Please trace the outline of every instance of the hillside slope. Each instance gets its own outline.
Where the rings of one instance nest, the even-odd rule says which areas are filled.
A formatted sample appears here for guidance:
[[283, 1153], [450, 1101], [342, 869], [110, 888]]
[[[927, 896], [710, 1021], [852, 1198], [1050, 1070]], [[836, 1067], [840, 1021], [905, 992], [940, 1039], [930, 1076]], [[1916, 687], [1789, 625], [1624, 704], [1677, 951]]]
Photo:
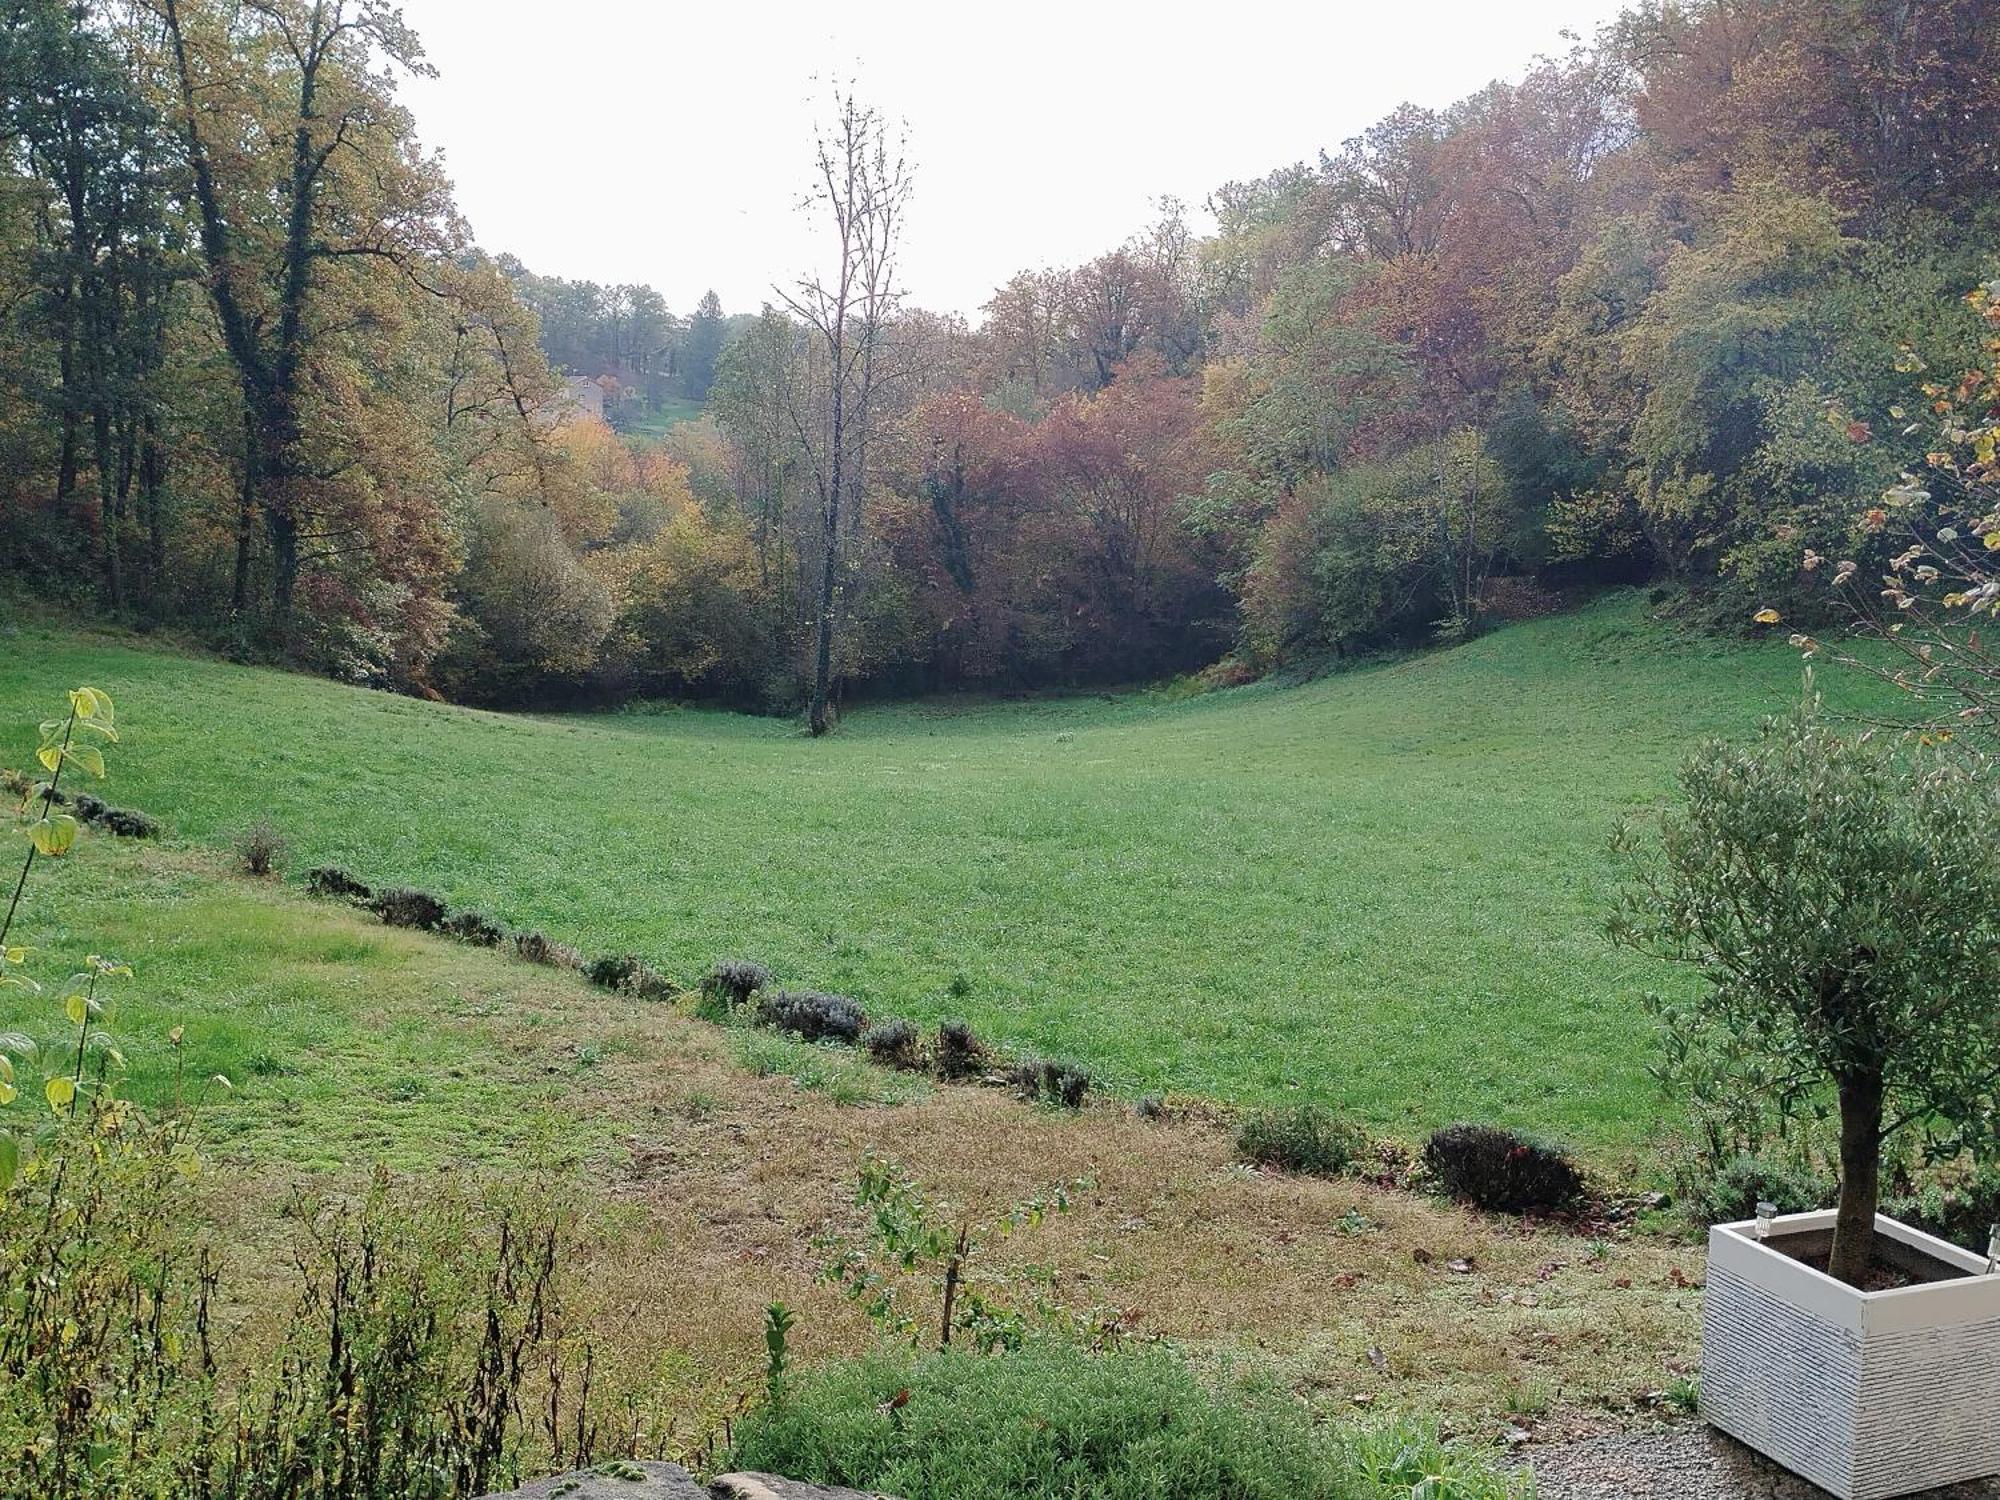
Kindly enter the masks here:
[[1629, 596], [1438, 653], [1292, 688], [1265, 685], [1173, 703], [1142, 695], [989, 706], [913, 705], [856, 712], [832, 740], [813, 744], [788, 724], [707, 712], [534, 717], [464, 711], [272, 672], [22, 628], [0, 662], [0, 764], [25, 764], [34, 723], [80, 681], [113, 693], [127, 734], [114, 756], [115, 798], [161, 815], [178, 837], [216, 845], [263, 813], [290, 839], [293, 870], [335, 861], [378, 883], [417, 884], [596, 950], [634, 949], [687, 981], [720, 956], [759, 957], [787, 983], [853, 993], [877, 1014], [966, 1015], [985, 1033], [1089, 1062], [1114, 1085], [1255, 1100], [1312, 1094], [1392, 1129], [1475, 1115], [1560, 1133], [1601, 1150], [1637, 1146], [1657, 1129], [1638, 992], [1672, 977], [1606, 944], [1601, 927], [1615, 872], [1604, 845], [1614, 822], [1662, 800], [1678, 758], [1704, 734], [1742, 732], [1798, 697], [1800, 664], [1783, 646], [1742, 647], [1674, 633]]

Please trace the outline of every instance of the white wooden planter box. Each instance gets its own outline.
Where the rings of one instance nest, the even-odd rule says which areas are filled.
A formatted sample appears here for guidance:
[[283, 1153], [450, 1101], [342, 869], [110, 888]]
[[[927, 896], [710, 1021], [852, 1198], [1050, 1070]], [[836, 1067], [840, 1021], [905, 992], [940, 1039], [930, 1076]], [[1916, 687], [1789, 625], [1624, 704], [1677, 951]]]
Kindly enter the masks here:
[[[1880, 1253], [1921, 1273], [1950, 1278], [1873, 1293], [1857, 1290], [1756, 1239], [1754, 1219], [1711, 1228], [1704, 1309], [1700, 1398], [1704, 1415], [1715, 1426], [1845, 1500], [1878, 1500], [2000, 1473], [2000, 1275], [1984, 1275], [1985, 1259], [1880, 1215], [1876, 1222]], [[1781, 1215], [1773, 1221], [1772, 1242], [1794, 1235], [1830, 1239], [1834, 1212]]]

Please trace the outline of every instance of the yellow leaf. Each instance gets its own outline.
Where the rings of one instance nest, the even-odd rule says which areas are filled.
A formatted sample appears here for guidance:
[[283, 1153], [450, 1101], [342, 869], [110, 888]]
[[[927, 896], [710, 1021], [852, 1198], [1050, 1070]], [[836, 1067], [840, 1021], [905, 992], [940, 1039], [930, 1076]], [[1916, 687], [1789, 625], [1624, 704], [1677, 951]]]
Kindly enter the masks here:
[[81, 766], [100, 779], [106, 775], [104, 758], [101, 751], [91, 746], [74, 746], [65, 753], [64, 758]]
[[45, 1095], [53, 1111], [60, 1112], [70, 1108], [74, 1101], [76, 1094], [75, 1084], [70, 1078], [58, 1076], [49, 1078], [45, 1084]]
[[37, 749], [37, 759], [45, 769], [54, 772], [60, 764], [63, 754], [60, 744], [47, 744]]
[[1986, 550], [2000, 550], [2000, 529], [1987, 531], [1984, 540]]
[[78, 825], [74, 817], [67, 814], [58, 814], [38, 820], [29, 826], [29, 836], [38, 852], [49, 857], [59, 857], [67, 853], [73, 846], [77, 837]]
[[18, 1092], [12, 1084], [7, 1082], [0, 1082], [0, 1106], [11, 1104], [18, 1096]]
[[65, 1014], [72, 1025], [81, 1026], [88, 1019], [89, 1007], [86, 997], [80, 993], [71, 993], [64, 1002]]
[[1754, 622], [1763, 625], [1771, 625], [1779, 623], [1781, 617], [1775, 609], [1767, 607], [1756, 612], [1752, 617]]

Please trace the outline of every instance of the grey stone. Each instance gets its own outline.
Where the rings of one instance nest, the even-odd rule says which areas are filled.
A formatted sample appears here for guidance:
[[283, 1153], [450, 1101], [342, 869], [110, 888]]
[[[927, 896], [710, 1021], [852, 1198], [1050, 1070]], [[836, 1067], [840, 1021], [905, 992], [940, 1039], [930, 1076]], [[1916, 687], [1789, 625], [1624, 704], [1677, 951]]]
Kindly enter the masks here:
[[887, 1500], [887, 1498], [839, 1487], [827, 1488], [758, 1472], [746, 1472], [720, 1475], [710, 1487], [715, 1500]]
[[615, 1460], [589, 1468], [538, 1480], [517, 1491], [487, 1496], [482, 1500], [885, 1500], [845, 1488], [824, 1488], [762, 1473], [723, 1474], [709, 1487], [700, 1486], [686, 1470], [672, 1463]]
[[589, 1468], [538, 1480], [516, 1491], [488, 1496], [483, 1500], [710, 1500], [709, 1491], [680, 1466], [670, 1463], [615, 1460]]

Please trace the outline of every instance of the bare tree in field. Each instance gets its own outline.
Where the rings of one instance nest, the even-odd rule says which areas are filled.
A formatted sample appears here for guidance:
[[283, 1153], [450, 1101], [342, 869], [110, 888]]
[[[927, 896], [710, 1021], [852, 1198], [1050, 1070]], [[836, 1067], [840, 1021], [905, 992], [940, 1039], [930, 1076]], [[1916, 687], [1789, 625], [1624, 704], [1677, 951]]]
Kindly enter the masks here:
[[902, 138], [876, 110], [860, 103], [851, 88], [835, 95], [836, 113], [816, 138], [816, 182], [805, 206], [828, 220], [838, 254], [830, 272], [801, 279], [793, 291], [778, 289], [779, 296], [807, 325], [825, 365], [813, 389], [790, 396], [790, 418], [813, 478], [819, 500], [823, 550], [814, 644], [814, 674], [807, 722], [814, 737], [832, 728], [830, 701], [833, 651], [839, 616], [843, 542], [859, 533], [872, 405], [883, 374], [881, 351], [886, 325], [899, 299], [896, 257], [911, 181]]

